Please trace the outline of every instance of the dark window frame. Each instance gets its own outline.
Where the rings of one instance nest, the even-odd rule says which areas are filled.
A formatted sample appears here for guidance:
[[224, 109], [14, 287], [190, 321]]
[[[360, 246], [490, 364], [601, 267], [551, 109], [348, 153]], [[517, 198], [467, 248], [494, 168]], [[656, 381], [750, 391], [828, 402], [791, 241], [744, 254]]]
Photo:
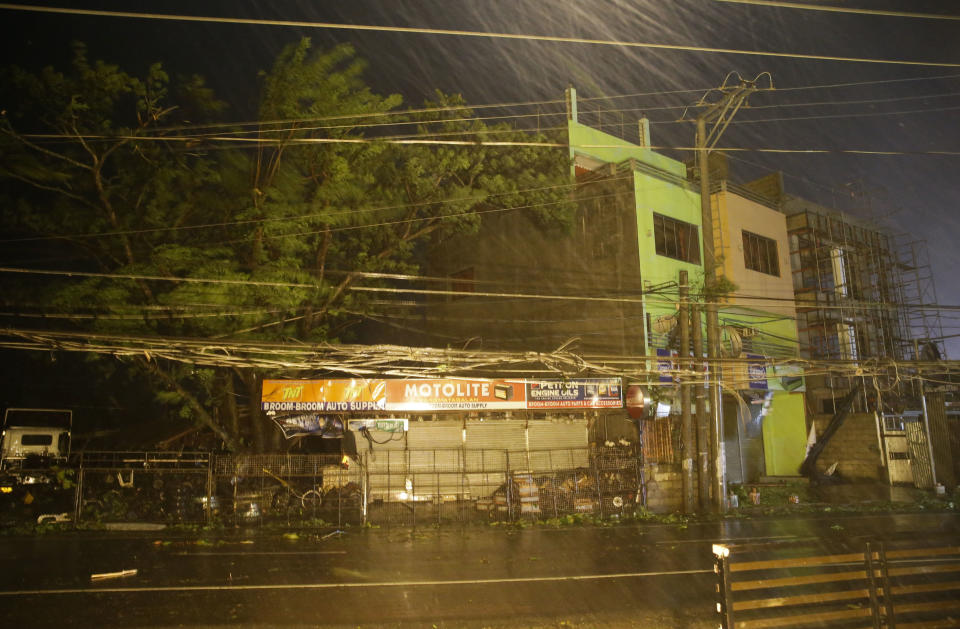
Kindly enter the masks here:
[[21, 446], [30, 446], [34, 447], [39, 446], [49, 446], [53, 444], [53, 436], [49, 434], [23, 434], [21, 437]]
[[699, 241], [699, 225], [689, 223], [657, 213], [653, 213], [653, 218], [655, 245], [656, 254], [680, 261], [700, 265], [701, 261]]
[[742, 229], [742, 240], [745, 268], [776, 277], [780, 277], [780, 265], [778, 248], [776, 240]]

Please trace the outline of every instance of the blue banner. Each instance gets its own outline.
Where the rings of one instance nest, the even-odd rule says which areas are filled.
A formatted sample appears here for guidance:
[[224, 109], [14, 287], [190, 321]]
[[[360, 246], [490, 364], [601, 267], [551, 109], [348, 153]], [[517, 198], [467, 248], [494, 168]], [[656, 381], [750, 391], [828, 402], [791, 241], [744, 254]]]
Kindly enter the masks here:
[[619, 408], [623, 406], [621, 382], [617, 377], [608, 379], [548, 380], [532, 380], [526, 381], [527, 408]]
[[766, 362], [764, 356], [753, 354], [746, 354], [745, 356], [748, 360], [747, 367], [750, 389], [755, 389], [768, 390], [768, 385], [766, 374]]

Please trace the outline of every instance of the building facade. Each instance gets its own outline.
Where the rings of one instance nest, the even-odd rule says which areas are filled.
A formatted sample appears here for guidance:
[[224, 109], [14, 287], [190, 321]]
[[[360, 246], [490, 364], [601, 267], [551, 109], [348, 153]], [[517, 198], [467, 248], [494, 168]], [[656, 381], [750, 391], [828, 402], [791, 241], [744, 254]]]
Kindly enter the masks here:
[[[479, 234], [438, 244], [431, 257], [428, 275], [447, 277], [450, 294], [427, 299], [419, 320], [439, 341], [484, 348], [550, 351], [563, 346], [581, 354], [632, 357], [663, 373], [651, 383], [668, 397], [675, 388], [680, 271], [686, 271], [692, 300], [700, 299], [703, 283], [703, 240], [699, 186], [688, 176], [686, 164], [650, 149], [649, 126], [641, 120], [639, 142], [630, 142], [577, 121], [575, 94], [571, 89], [568, 131], [577, 208], [571, 232], [543, 228], [522, 212], [506, 212], [485, 221]], [[785, 217], [755, 196], [724, 181], [712, 193], [715, 250], [721, 253], [723, 274], [738, 287], [722, 300], [720, 318], [725, 359], [724, 435], [728, 481], [750, 483], [767, 476], [796, 476], [805, 452], [807, 428], [802, 397], [803, 373], [794, 365], [781, 364], [799, 355]], [[666, 486], [675, 480], [663, 471], [677, 469], [679, 407], [674, 403], [662, 418], [643, 422], [646, 461], [660, 466], [657, 472]], [[625, 430], [624, 410], [597, 416], [592, 433], [601, 439]]]

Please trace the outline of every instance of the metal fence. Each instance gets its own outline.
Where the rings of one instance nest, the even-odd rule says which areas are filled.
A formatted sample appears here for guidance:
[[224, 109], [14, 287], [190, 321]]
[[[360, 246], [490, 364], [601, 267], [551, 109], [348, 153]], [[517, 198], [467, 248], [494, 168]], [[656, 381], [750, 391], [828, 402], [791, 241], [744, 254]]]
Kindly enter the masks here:
[[80, 454], [76, 476], [75, 519], [80, 521], [93, 519], [108, 522], [202, 522], [207, 518], [204, 497], [210, 495], [209, 474], [212, 456], [208, 453], [131, 452], [91, 452]]
[[680, 425], [679, 418], [675, 416], [666, 417], [642, 422], [643, 437], [642, 442], [642, 454], [644, 462], [653, 463], [679, 463], [679, 440]]
[[376, 450], [361, 453], [356, 459], [336, 455], [217, 455], [202, 453], [83, 453], [79, 461], [76, 500], [76, 520], [175, 523], [221, 522], [228, 525], [332, 525], [363, 524], [407, 526], [469, 522], [559, 518], [573, 514], [592, 514], [605, 518], [633, 511], [644, 498], [640, 461], [630, 448], [603, 447], [521, 451], [484, 449]]

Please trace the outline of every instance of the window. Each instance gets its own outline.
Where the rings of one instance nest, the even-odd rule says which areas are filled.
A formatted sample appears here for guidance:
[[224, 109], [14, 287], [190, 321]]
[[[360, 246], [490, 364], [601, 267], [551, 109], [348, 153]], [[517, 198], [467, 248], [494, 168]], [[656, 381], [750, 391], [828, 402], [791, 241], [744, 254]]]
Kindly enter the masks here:
[[653, 213], [654, 225], [655, 249], [657, 254], [679, 260], [696, 264], [700, 264], [699, 237], [698, 226]]
[[46, 434], [24, 434], [21, 438], [21, 444], [24, 446], [48, 446], [52, 444], [53, 440], [52, 435]]
[[775, 276], [780, 276], [779, 260], [777, 250], [777, 244], [775, 240], [744, 231], [742, 231], [745, 268]]

